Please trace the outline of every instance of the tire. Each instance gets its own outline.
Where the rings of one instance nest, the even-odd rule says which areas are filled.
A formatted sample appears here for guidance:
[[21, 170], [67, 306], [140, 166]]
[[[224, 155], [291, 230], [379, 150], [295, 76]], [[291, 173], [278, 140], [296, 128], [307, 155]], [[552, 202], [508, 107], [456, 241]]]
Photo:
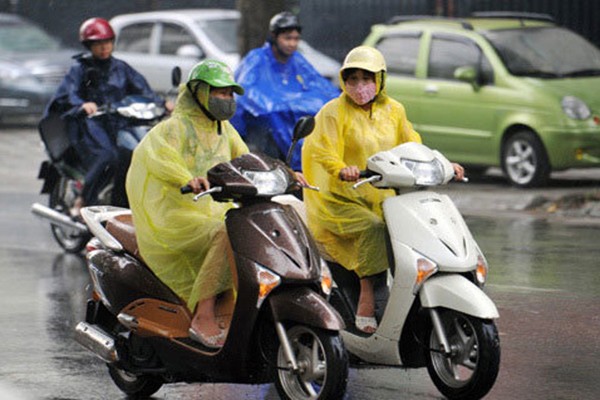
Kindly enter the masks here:
[[[427, 369], [432, 380], [440, 392], [449, 399], [479, 399], [486, 395], [495, 383], [499, 371], [500, 357], [500, 347], [497, 329], [493, 321], [483, 320], [450, 310], [439, 310], [440, 317], [450, 345], [452, 349], [452, 354], [449, 358], [439, 351], [426, 350]], [[441, 345], [434, 330], [431, 326], [427, 336], [430, 349], [440, 349]]]
[[502, 168], [512, 185], [523, 188], [543, 186], [547, 181], [550, 175], [551, 170], [547, 154], [543, 145], [539, 138], [532, 131], [521, 131], [508, 138], [503, 147], [501, 160], [502, 164]]
[[[74, 181], [63, 176], [61, 176], [57, 181], [50, 194], [49, 201], [49, 207], [65, 215], [71, 216], [69, 211], [73, 204], [77, 195], [71, 187]], [[80, 253], [84, 248], [91, 237], [88, 232], [81, 232], [51, 223], [51, 230], [54, 237], [58, 244], [68, 253]]]
[[160, 377], [145, 375], [135, 375], [111, 365], [108, 365], [109, 373], [113, 381], [118, 386], [120, 390], [129, 396], [134, 396], [137, 398], [143, 398], [151, 396], [161, 388], [164, 382]]
[[348, 376], [348, 356], [339, 333], [300, 325], [296, 325], [288, 330], [287, 334], [300, 367], [300, 374], [295, 374], [288, 370], [286, 360], [282, 346], [280, 344], [277, 354], [277, 363], [279, 367], [275, 384], [281, 399], [299, 400], [306, 399], [342, 399], [345, 393]]

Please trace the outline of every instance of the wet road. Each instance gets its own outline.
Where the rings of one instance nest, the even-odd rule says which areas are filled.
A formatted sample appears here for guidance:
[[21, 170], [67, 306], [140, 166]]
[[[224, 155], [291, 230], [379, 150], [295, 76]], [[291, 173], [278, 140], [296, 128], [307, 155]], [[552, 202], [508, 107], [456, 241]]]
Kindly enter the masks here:
[[[596, 360], [600, 355], [600, 319], [597, 303], [600, 299], [600, 252], [597, 247], [600, 225], [560, 224], [517, 213], [500, 218], [491, 218], [482, 212], [465, 218], [492, 267], [487, 291], [499, 308], [501, 317], [497, 322], [501, 338], [502, 362], [497, 382], [487, 399], [600, 399], [600, 363]], [[72, 340], [72, 328], [82, 317], [87, 292], [88, 278], [82, 258], [63, 254], [54, 243], [46, 223], [30, 215], [29, 208], [32, 202], [46, 199], [35, 194], [40, 186], [34, 179], [42, 154], [35, 136], [29, 131], [0, 131], [0, 305], [0, 400], [36, 399], [53, 400], [88, 399], [125, 399], [109, 379], [105, 366]], [[387, 369], [351, 369], [347, 399], [441, 399], [424, 370], [399, 370]], [[250, 386], [243, 385], [178, 384], [163, 386], [154, 399], [277, 399], [276, 393], [272, 385]], [[491, 181], [471, 186], [491, 195], [495, 191], [507, 193], [500, 183]], [[466, 196], [456, 200], [460, 207]], [[475, 190], [466, 186], [460, 190]]]

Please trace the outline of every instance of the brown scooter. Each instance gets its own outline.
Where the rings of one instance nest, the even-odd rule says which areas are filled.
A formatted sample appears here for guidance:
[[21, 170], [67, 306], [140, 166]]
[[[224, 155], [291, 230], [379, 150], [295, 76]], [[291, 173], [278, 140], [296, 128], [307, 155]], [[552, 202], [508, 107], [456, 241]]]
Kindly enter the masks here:
[[[110, 375], [117, 386], [128, 395], [151, 396], [164, 384], [174, 382], [275, 383], [279, 395], [285, 399], [340, 399], [344, 397], [348, 372], [348, 357], [339, 333], [345, 326], [340, 316], [327, 301], [332, 282], [328, 268], [319, 255], [314, 242], [302, 220], [291, 207], [270, 200], [273, 196], [290, 192], [299, 188], [292, 171], [282, 162], [253, 154], [247, 154], [229, 162], [216, 165], [207, 173], [211, 189], [196, 196], [210, 195], [217, 201], [236, 201], [239, 206], [228, 211], [225, 224], [231, 245], [230, 259], [235, 264], [236, 290], [221, 297], [217, 306], [218, 319], [229, 329], [224, 346], [218, 350], [207, 348], [188, 337], [192, 315], [185, 303], [146, 266], [138, 253], [130, 210], [107, 206], [84, 207], [82, 215], [94, 237], [88, 245], [87, 264], [93, 283], [93, 296], [88, 302], [85, 322], [80, 322], [76, 329], [76, 340], [107, 363]], [[315, 122], [311, 119], [302, 119], [296, 127], [296, 138], [309, 134]]]

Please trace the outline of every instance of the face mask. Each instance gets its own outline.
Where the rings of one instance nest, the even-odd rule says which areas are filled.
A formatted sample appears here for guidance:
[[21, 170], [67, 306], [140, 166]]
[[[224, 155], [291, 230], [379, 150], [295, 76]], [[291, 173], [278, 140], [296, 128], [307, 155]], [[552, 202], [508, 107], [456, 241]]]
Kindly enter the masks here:
[[371, 101], [375, 97], [376, 93], [376, 86], [375, 82], [362, 83], [362, 82], [352, 86], [346, 86], [346, 91], [348, 95], [357, 105], [361, 106], [366, 104]]
[[208, 100], [208, 109], [209, 111], [215, 119], [221, 121], [230, 119], [235, 114], [236, 110], [236, 103], [234, 99], [223, 99], [215, 97], [210, 96]]

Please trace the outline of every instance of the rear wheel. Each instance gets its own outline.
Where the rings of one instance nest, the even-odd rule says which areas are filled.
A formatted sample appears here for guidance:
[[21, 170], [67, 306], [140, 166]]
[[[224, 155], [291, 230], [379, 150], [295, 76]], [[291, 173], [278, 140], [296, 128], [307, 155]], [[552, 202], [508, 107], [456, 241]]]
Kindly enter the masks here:
[[545, 149], [541, 141], [533, 132], [525, 130], [517, 133], [508, 138], [502, 149], [502, 167], [509, 180], [513, 185], [524, 188], [541, 186], [545, 184], [550, 175], [550, 166]]
[[287, 331], [293, 352], [298, 362], [299, 372], [295, 373], [288, 368], [282, 345], [279, 346], [277, 361], [279, 368], [277, 373], [276, 388], [281, 398], [297, 400], [308, 399], [343, 399], [345, 392], [348, 373], [348, 356], [339, 333], [306, 326], [296, 325]]
[[[70, 209], [73, 205], [77, 194], [71, 186], [76, 182], [61, 175], [50, 193], [49, 202], [49, 207], [61, 213], [70, 217]], [[51, 224], [51, 230], [54, 237], [57, 242], [66, 252], [73, 253], [80, 253], [90, 239], [89, 233], [54, 224]]]
[[158, 391], [162, 386], [164, 382], [160, 377], [145, 375], [136, 375], [108, 364], [109, 373], [112, 379], [119, 389], [129, 396], [144, 397], [149, 397]]
[[451, 310], [440, 310], [439, 314], [451, 349], [451, 354], [448, 356], [439, 351], [442, 347], [435, 331], [431, 326], [427, 337], [428, 337], [430, 350], [426, 350], [427, 367], [429, 374], [438, 390], [449, 399], [480, 399], [492, 388], [498, 375], [500, 359], [500, 347], [497, 329], [493, 321], [483, 320]]

